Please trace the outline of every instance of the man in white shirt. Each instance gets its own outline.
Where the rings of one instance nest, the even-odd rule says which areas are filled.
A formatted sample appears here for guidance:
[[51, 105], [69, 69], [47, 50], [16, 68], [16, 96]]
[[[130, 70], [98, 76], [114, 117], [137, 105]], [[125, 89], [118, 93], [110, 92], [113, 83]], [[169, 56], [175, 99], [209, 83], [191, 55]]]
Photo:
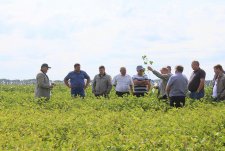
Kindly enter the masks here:
[[133, 81], [130, 75], [126, 74], [126, 69], [125, 67], [121, 67], [120, 70], [120, 74], [116, 75], [113, 79], [113, 82], [112, 82], [115, 87], [117, 96], [119, 97], [123, 97], [123, 95], [129, 95], [131, 91], [132, 94], [133, 92]]

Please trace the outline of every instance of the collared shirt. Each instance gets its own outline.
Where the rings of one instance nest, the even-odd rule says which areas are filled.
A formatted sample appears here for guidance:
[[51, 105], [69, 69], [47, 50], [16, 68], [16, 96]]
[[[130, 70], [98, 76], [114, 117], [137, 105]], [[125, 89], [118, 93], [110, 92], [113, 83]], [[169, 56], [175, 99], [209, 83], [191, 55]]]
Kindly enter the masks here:
[[170, 89], [169, 95], [170, 97], [175, 96], [186, 96], [188, 81], [188, 80], [185, 75], [184, 75], [181, 73], [176, 73], [176, 74], [171, 76], [167, 84], [168, 87], [169, 85]]
[[71, 71], [64, 79], [66, 80], [70, 80], [71, 87], [74, 88], [84, 88], [85, 84], [84, 78], [85, 79], [90, 79], [89, 75], [84, 71], [81, 70], [80, 72]]
[[[134, 85], [134, 93], [147, 93], [148, 92], [147, 89], [147, 85]], [[133, 81], [135, 80], [142, 81], [149, 80], [147, 75], [145, 73], [143, 76], [135, 75], [132, 77]]]
[[112, 88], [112, 83], [111, 76], [107, 74], [102, 75], [98, 74], [96, 75], [95, 76], [92, 83], [92, 89], [93, 93], [98, 95], [101, 94], [99, 95], [105, 94], [109, 94]]
[[173, 74], [162, 74], [155, 70], [152, 71], [154, 75], [155, 75], [159, 78], [161, 79], [160, 82], [159, 89], [160, 87], [160, 92], [161, 96], [162, 96], [166, 95], [166, 91], [165, 91], [167, 83], [169, 79], [172, 75]]
[[127, 75], [122, 76], [124, 75], [118, 74], [120, 75], [116, 75], [113, 79], [113, 80], [112, 84], [116, 86], [115, 90], [116, 88], [116, 91], [121, 92], [129, 92], [130, 90], [130, 86], [133, 86], [134, 85], [132, 80], [131, 76], [126, 74]]

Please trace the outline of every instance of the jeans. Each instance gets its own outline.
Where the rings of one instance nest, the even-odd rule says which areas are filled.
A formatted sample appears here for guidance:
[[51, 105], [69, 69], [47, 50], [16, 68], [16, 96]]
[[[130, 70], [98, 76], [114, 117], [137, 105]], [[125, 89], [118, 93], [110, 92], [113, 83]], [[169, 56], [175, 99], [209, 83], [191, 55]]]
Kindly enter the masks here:
[[199, 93], [195, 92], [191, 92], [190, 94], [190, 98], [199, 100], [200, 99], [204, 97], [204, 90], [201, 90]]
[[78, 96], [83, 97], [85, 97], [85, 93], [84, 88], [72, 88], [71, 91], [71, 96], [74, 97]]

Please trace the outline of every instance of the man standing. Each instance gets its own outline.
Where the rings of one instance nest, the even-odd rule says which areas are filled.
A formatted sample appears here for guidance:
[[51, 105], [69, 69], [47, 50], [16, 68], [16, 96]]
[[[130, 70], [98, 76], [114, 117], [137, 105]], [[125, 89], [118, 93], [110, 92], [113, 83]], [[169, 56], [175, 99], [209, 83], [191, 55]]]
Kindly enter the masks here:
[[115, 87], [117, 96], [119, 97], [123, 97], [123, 95], [129, 95], [131, 91], [132, 94], [133, 92], [133, 82], [131, 77], [129, 76], [131, 75], [126, 74], [126, 69], [125, 67], [121, 67], [120, 70], [120, 74], [116, 75], [113, 79], [113, 82], [112, 82]]
[[193, 61], [191, 67], [192, 65], [192, 69], [194, 70], [190, 78], [188, 85], [188, 89], [191, 93], [190, 94], [190, 98], [195, 99], [199, 99], [204, 97], [204, 87], [206, 74], [204, 70], [203, 70], [198, 66], [200, 65], [198, 61]]
[[171, 77], [173, 75], [171, 71], [172, 71], [171, 66], [168, 65], [167, 67], [168, 71], [168, 73]]
[[[84, 91], [88, 86], [90, 82], [90, 78], [88, 74], [84, 71], [80, 70], [80, 64], [78, 63], [77, 62], [74, 66], [74, 71], [69, 72], [67, 76], [64, 78], [64, 82], [70, 89], [71, 87], [71, 96], [75, 97], [78, 96], [83, 97], [84, 99], [85, 95], [85, 91]], [[87, 80], [85, 85], [85, 79]]]
[[155, 75], [159, 78], [161, 79], [160, 82], [159, 90], [160, 94], [159, 99], [167, 99], [166, 90], [165, 91], [167, 83], [170, 77], [171, 77], [171, 73], [170, 75], [168, 68], [164, 67], [160, 70], [161, 73], [157, 72], [159, 71], [153, 70], [150, 66], [148, 66], [148, 70], [152, 71], [154, 75]]
[[225, 100], [225, 76], [223, 72], [223, 69], [221, 65], [217, 65], [213, 67], [215, 68], [214, 69], [215, 75], [213, 81], [213, 95], [212, 95], [215, 101], [218, 101]]
[[183, 67], [179, 65], [175, 67], [175, 75], [172, 75], [169, 80], [166, 87], [167, 95], [169, 96], [170, 102], [170, 106], [174, 107], [183, 107], [185, 104], [185, 98], [187, 90], [188, 80], [182, 73], [183, 71]]
[[35, 97], [39, 98], [43, 98], [42, 97], [46, 99], [47, 100], [51, 99], [50, 98], [50, 90], [53, 88], [54, 84], [50, 84], [49, 78], [48, 77], [46, 73], [48, 72], [49, 68], [52, 68], [48, 66], [49, 65], [45, 63], [41, 65], [41, 70], [39, 71], [42, 71], [38, 73], [36, 77], [36, 84], [35, 93]]
[[151, 85], [147, 75], [145, 74], [144, 73], [144, 68], [140, 65], [136, 67], [137, 73], [137, 74], [132, 77], [134, 85], [134, 95], [137, 97], [144, 96], [150, 89]]
[[104, 66], [100, 66], [99, 69], [99, 74], [95, 75], [92, 85], [92, 91], [95, 95], [97, 97], [101, 96], [108, 97], [109, 94], [112, 88], [112, 83], [111, 76], [107, 74], [106, 75], [105, 68]]

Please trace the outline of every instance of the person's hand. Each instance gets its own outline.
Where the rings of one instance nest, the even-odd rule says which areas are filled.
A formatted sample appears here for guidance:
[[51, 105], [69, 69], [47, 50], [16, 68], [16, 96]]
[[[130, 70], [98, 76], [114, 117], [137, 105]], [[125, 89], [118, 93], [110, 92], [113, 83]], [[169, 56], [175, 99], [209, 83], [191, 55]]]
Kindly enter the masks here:
[[153, 71], [153, 70], [150, 66], [146, 67], [149, 69], [147, 70]]
[[158, 86], [153, 86], [153, 88], [158, 89], [160, 87]]
[[88, 86], [86, 85], [85, 84], [84, 89], [87, 89]]

